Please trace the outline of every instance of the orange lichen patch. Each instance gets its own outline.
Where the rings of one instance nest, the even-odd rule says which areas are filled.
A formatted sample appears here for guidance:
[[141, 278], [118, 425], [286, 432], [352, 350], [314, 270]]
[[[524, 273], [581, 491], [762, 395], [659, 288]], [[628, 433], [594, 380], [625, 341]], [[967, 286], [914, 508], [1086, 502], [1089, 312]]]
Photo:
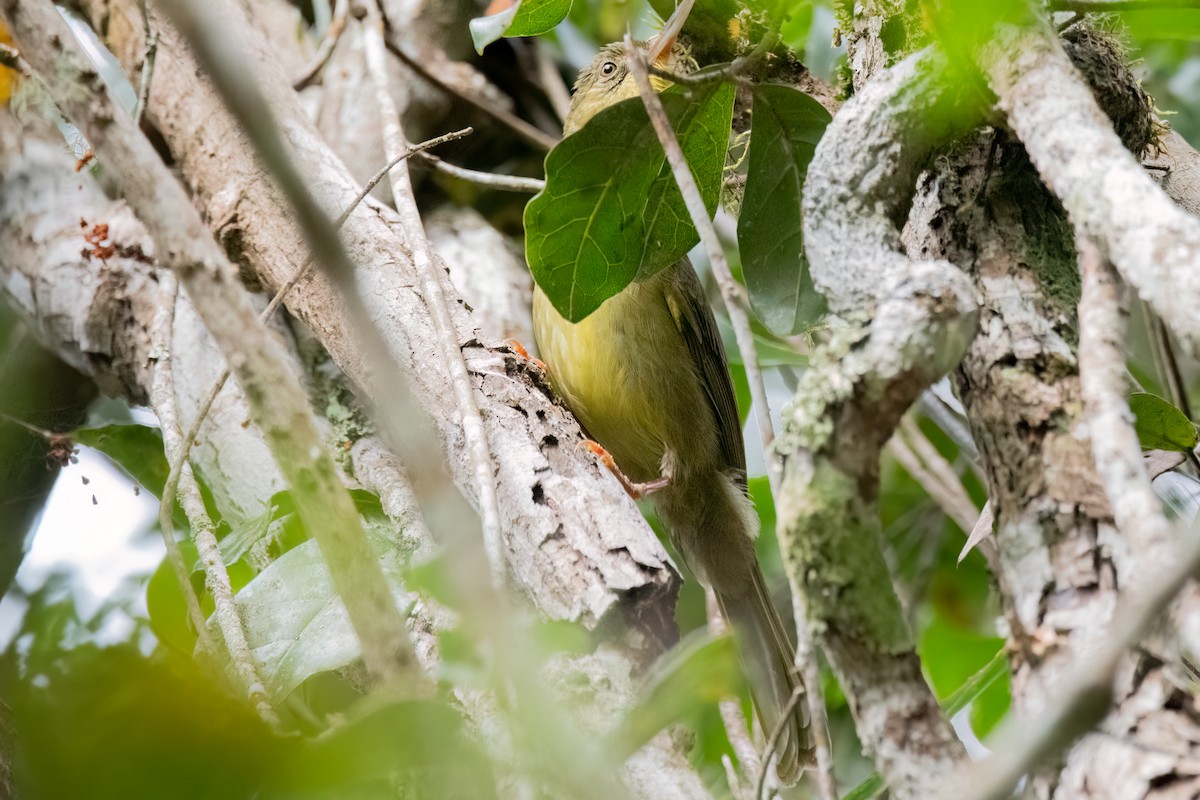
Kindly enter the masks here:
[[95, 258], [103, 261], [113, 257], [116, 251], [115, 245], [109, 239], [109, 228], [107, 223], [97, 223], [88, 231], [84, 233], [83, 237], [89, 246], [83, 249], [81, 254], [86, 258]]

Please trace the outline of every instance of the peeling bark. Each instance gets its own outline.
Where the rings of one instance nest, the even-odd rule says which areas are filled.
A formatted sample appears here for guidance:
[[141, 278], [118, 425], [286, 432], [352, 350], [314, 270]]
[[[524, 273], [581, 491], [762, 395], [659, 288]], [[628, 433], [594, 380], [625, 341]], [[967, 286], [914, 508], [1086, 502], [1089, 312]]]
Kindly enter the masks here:
[[[508, 351], [483, 345], [466, 310], [460, 306], [455, 315], [468, 367], [477, 380], [478, 399], [497, 464], [497, 478], [510, 565], [518, 581], [550, 617], [577, 620], [592, 628], [612, 614], [640, 630], [646, 661], [655, 656], [675, 637], [672, 610], [678, 580], [662, 549], [635, 506], [585, 451], [575, 445], [582, 437], [573, 418], [549, 398], [541, 378]], [[164, 136], [185, 180], [206, 212], [209, 223], [233, 257], [270, 287], [282, 284], [306, 257], [303, 239], [245, 144], [239, 129], [202, 79], [175, 32], [165, 26], [147, 115]], [[343, 241], [357, 265], [360, 284], [395, 358], [441, 438], [457, 483], [473, 499], [473, 471], [463, 449], [461, 432], [443, 371], [429, 361], [437, 347], [405, 243], [397, 234], [394, 214], [377, 207], [371, 214], [361, 209], [342, 228]], [[264, 90], [314, 193], [334, 216], [355, 195], [357, 184], [309, 125], [294, 93], [260, 36], [246, 37]], [[375, 383], [351, 333], [335, 291], [324, 276], [316, 274], [296, 286], [286, 307], [311, 328], [342, 370], [370, 397]], [[84, 2], [89, 18], [106, 25], [100, 34], [128, 70], [139, 62], [143, 46], [137, 4], [131, 0]], [[233, 27], [253, 33], [253, 21], [244, 18]]]

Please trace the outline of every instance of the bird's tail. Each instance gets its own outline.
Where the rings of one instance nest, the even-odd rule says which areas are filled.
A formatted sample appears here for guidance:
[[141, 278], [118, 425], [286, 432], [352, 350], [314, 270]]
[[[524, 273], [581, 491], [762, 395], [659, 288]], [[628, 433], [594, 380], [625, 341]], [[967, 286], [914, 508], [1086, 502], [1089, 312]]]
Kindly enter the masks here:
[[752, 578], [747, 589], [734, 595], [714, 585], [721, 612], [734, 630], [761, 725], [766, 736], [770, 737], [786, 714], [775, 749], [777, 774], [782, 784], [792, 785], [799, 779], [805, 767], [814, 763], [815, 753], [811, 733], [808, 703], [802, 679], [795, 671], [793, 652], [781, 620], [768, 595], [762, 574], [757, 564], [751, 564]]
[[690, 482], [656, 494], [658, 508], [666, 518], [674, 540], [691, 568], [714, 589], [722, 613], [733, 630], [763, 731], [768, 738], [786, 715], [775, 750], [777, 756], [776, 771], [780, 781], [790, 786], [798, 780], [805, 766], [814, 763], [814, 747], [810, 730], [809, 709], [802, 681], [794, 668], [794, 652], [781, 620], [770, 599], [755, 555], [753, 537], [758, 521], [752, 506], [741, 487], [726, 474], [715, 472], [708, 475], [692, 476]]

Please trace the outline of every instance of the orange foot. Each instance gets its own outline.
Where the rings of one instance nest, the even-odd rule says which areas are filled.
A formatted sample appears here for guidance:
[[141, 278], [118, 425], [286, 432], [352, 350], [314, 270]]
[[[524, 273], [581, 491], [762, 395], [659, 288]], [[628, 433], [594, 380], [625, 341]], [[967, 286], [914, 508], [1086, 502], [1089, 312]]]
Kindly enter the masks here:
[[517, 355], [535, 364], [541, 370], [548, 373], [547, 365], [539, 359], [532, 357], [520, 342], [516, 339], [510, 338], [505, 341]]
[[639, 483], [633, 482], [620, 470], [611, 454], [599, 443], [590, 439], [585, 439], [581, 444], [596, 456], [601, 463], [615, 476], [632, 499], [637, 500], [665, 488], [671, 484], [668, 476], [662, 476], [650, 481]]

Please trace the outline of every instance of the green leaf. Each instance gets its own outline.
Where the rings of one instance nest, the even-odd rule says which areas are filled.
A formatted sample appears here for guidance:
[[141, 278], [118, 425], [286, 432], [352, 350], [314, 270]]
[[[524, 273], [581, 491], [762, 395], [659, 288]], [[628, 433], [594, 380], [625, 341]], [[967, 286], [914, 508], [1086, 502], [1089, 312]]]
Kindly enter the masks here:
[[103, 453], [138, 483], [157, 497], [161, 497], [169, 468], [165, 455], [161, 432], [157, 428], [135, 424], [110, 424], [101, 426], [79, 428], [72, 435], [73, 439], [80, 444], [91, 447]]
[[922, 665], [938, 698], [949, 716], [957, 713], [970, 704], [972, 708], [972, 727], [980, 738], [985, 737], [1006, 712], [1010, 703], [1007, 662], [1003, 656], [1003, 638], [983, 636], [961, 628], [939, 615], [921, 635], [918, 650]]
[[739, 696], [743, 683], [733, 638], [727, 635], [713, 638], [702, 631], [682, 642], [664, 657], [641, 700], [628, 713], [613, 738], [613, 750], [618, 760], [622, 761], [641, 747], [663, 728], [685, 719], [690, 719], [702, 704], [711, 704], [725, 698]]
[[746, 285], [754, 310], [771, 331], [788, 336], [814, 327], [827, 308], [824, 298], [813, 285], [804, 255], [801, 207], [803, 185], [815, 148], [831, 118], [828, 112], [814, 99], [788, 86], [760, 85], [754, 88], [752, 130], [749, 147], [747, 183], [738, 222], [738, 239]]
[[860, 783], [845, 795], [842, 800], [873, 800], [881, 795], [887, 787], [881, 776], [876, 773], [873, 773]]
[[482, 54], [487, 45], [503, 37], [537, 36], [553, 30], [568, 15], [573, 0], [517, 0], [512, 6], [496, 14], [472, 19], [469, 25], [473, 43], [477, 52]]
[[[185, 600], [169, 558], [165, 557], [152, 574], [146, 586], [146, 605], [151, 629], [159, 640], [187, 654], [192, 654], [198, 637], [189, 620]], [[190, 539], [186, 538], [178, 542], [186, 564], [193, 565], [198, 561], [198, 552]]]
[[1128, 32], [1133, 38], [1141, 40], [1172, 39], [1181, 39], [1192, 40], [1200, 38], [1200, 11], [1193, 9], [1147, 9], [1143, 10], [1127, 10], [1121, 13], [1120, 17], [1127, 27]]
[[[546, 187], [530, 201], [525, 210], [526, 254], [534, 278], [560, 314], [577, 323], [636, 278], [647, 278], [679, 260], [700, 240], [640, 99], [631, 98], [601, 111], [579, 131], [559, 143], [546, 157]], [[710, 82], [695, 87], [673, 86], [660, 95], [710, 214], [716, 211], [732, 115], [734, 88], [725, 82]]]
[[[360, 656], [359, 645], [342, 603], [333, 588], [328, 570], [314, 540], [309, 540], [288, 551], [247, 584], [235, 597], [246, 629], [248, 642], [262, 668], [262, 677], [272, 697], [280, 701], [309, 676], [348, 665]], [[380, 563], [398, 604], [406, 608], [411, 601], [403, 586], [404, 552], [393, 539], [368, 528], [367, 535], [379, 557]]]
[[1158, 449], [1188, 453], [1197, 446], [1198, 436], [1196, 427], [1182, 412], [1165, 400], [1155, 395], [1147, 393], [1135, 393], [1129, 396], [1129, 405], [1135, 417], [1135, 428], [1141, 446], [1147, 450]]

